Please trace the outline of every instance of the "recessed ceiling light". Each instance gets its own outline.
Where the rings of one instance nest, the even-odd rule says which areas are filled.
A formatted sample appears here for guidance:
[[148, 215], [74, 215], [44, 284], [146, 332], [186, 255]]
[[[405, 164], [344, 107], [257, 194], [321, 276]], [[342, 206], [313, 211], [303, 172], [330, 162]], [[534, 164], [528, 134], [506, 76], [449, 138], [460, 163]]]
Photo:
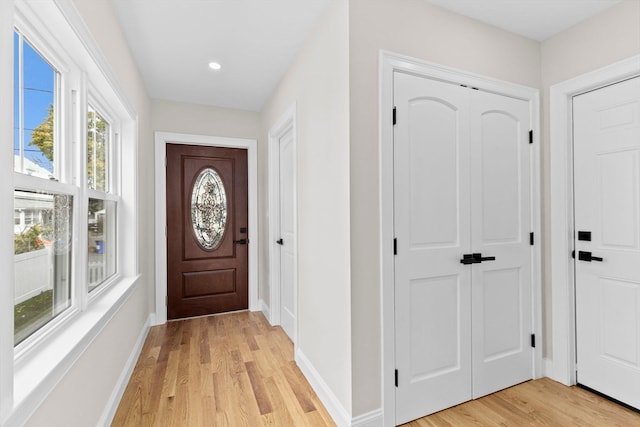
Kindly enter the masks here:
[[210, 68], [213, 70], [220, 70], [222, 65], [216, 62], [211, 62], [207, 65], [209, 65], [209, 69]]

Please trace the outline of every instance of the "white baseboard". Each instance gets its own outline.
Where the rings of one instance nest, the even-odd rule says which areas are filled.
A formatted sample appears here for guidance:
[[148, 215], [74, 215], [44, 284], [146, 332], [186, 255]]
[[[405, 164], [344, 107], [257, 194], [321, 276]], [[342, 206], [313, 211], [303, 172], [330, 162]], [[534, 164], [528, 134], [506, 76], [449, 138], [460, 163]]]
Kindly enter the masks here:
[[383, 427], [384, 422], [383, 417], [383, 409], [377, 409], [353, 418], [351, 422], [351, 427]]
[[104, 411], [97, 425], [107, 427], [111, 425], [116, 412], [123, 395], [134, 369], [144, 344], [150, 328], [154, 321], [154, 314], [150, 314], [140, 333], [135, 345], [128, 359], [112, 393], [107, 403]]
[[264, 315], [268, 322], [273, 326], [273, 325], [270, 312], [270, 308], [265, 302], [263, 299], [260, 299], [258, 305], [259, 303], [260, 310]]
[[343, 406], [330, 388], [306, 356], [302, 352], [299, 347], [295, 349], [295, 360], [303, 374], [319, 398], [338, 427], [351, 427], [351, 417], [348, 412]]

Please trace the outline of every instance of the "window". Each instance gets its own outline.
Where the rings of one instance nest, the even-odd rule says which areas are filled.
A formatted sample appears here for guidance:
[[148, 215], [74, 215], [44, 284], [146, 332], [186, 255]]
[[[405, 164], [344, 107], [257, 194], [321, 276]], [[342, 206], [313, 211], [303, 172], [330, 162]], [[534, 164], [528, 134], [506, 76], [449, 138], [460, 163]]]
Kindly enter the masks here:
[[14, 170], [27, 174], [48, 179], [54, 177], [55, 132], [56, 128], [55, 119], [57, 115], [55, 109], [58, 78], [59, 74], [24, 38], [17, 30], [14, 34], [14, 116], [15, 120], [14, 129]]
[[[72, 229], [71, 225], [73, 204], [73, 197], [64, 195], [15, 190], [14, 195], [14, 209], [28, 204], [33, 219], [23, 232], [14, 234], [14, 247], [15, 302], [14, 313], [14, 345], [19, 344], [70, 306], [71, 284], [71, 255]], [[39, 215], [32, 215], [36, 209]]]
[[18, 345], [72, 305], [71, 279], [73, 196], [65, 185], [57, 182], [58, 167], [57, 154], [60, 143], [56, 130], [59, 73], [25, 38], [19, 31], [14, 32], [14, 171], [29, 178], [16, 180], [20, 185], [14, 192], [14, 345]]
[[13, 94], [9, 97], [0, 97], [1, 117], [14, 116], [13, 126], [0, 120], [0, 134], [5, 143], [0, 154], [0, 201], [13, 204], [13, 230], [6, 210], [2, 212], [0, 272], [13, 281], [13, 286], [0, 286], [0, 412], [9, 425], [23, 425], [29, 408], [35, 408], [65, 374], [75, 356], [83, 353], [133, 292], [138, 281], [137, 248], [137, 114], [115, 76], [110, 71], [93, 39], [85, 37], [85, 25], [72, 2], [17, 1], [1, 8], [0, 28], [6, 36], [12, 28], [5, 13], [13, 11], [13, 30], [12, 39], [14, 50], [0, 49], [0, 68], [10, 72], [0, 73], [1, 93]]
[[[118, 277], [118, 209], [121, 199], [118, 190], [117, 164], [114, 160], [120, 125], [111, 103], [90, 79], [85, 89], [80, 83], [82, 75], [73, 64], [56, 57], [51, 60], [37, 48], [43, 44], [33, 42], [17, 28], [14, 33], [14, 141], [13, 146], [15, 186], [14, 195], [14, 345], [19, 346], [44, 328], [54, 319], [67, 312], [81, 312], [90, 304], [97, 289], [104, 289]], [[74, 126], [86, 123], [85, 130], [79, 134], [80, 145], [73, 142]], [[88, 99], [85, 109], [78, 108], [77, 100]], [[74, 249], [72, 241], [87, 243]]]
[[89, 293], [104, 283], [116, 273], [116, 226], [118, 198], [113, 192], [112, 154], [112, 141], [113, 137], [112, 126], [103, 114], [99, 113], [95, 107], [89, 104], [87, 111], [87, 135], [86, 146], [87, 158], [86, 163], [88, 195], [87, 225], [88, 239], [88, 279], [87, 284]]

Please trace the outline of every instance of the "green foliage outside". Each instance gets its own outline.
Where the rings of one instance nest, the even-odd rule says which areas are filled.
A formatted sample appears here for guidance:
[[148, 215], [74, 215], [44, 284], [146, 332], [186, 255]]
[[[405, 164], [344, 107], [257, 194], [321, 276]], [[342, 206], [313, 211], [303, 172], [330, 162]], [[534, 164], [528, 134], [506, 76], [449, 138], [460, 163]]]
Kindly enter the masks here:
[[53, 105], [49, 105], [47, 117], [32, 131], [31, 138], [29, 145], [38, 147], [42, 153], [49, 161], [53, 162], [54, 140], [54, 114]]
[[44, 243], [42, 238], [43, 230], [40, 225], [35, 225], [20, 234], [14, 234], [14, 254], [16, 255], [44, 248]]
[[[107, 191], [106, 180], [107, 178], [106, 173], [107, 153], [108, 123], [97, 113], [90, 108], [87, 115], [87, 175], [89, 187], [95, 189], [103, 191]], [[47, 117], [32, 131], [31, 136], [30, 146], [36, 146], [49, 161], [53, 162], [54, 152], [54, 112], [53, 105], [49, 105]]]

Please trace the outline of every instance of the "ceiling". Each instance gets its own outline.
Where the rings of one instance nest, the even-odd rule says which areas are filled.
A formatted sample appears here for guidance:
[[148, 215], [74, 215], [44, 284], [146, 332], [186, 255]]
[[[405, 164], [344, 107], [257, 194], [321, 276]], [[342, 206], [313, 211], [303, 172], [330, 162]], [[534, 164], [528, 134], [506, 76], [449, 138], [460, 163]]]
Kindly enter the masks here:
[[601, 12], [622, 0], [427, 0], [431, 3], [458, 13], [524, 36], [532, 40], [542, 41], [569, 28], [582, 21]]
[[[151, 98], [253, 111], [260, 111], [274, 90], [318, 19], [328, 0], [112, 0], [125, 35], [144, 80], [148, 92]], [[622, 0], [425, 0], [437, 5], [535, 40], [541, 41], [617, 3]], [[212, 61], [219, 62], [222, 68], [216, 72], [207, 66]]]

